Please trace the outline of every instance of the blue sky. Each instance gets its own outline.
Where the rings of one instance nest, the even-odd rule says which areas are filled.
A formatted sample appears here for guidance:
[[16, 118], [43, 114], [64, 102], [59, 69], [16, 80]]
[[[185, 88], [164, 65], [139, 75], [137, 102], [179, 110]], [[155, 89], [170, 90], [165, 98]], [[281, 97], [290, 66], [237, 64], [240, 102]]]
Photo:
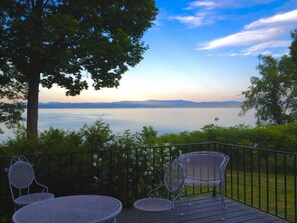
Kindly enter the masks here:
[[103, 89], [95, 92], [91, 87], [76, 97], [65, 97], [65, 90], [56, 87], [49, 90], [41, 88], [40, 97], [41, 102], [57, 101], [64, 102], [112, 102], [126, 100], [148, 100], [152, 99], [167, 100], [181, 99], [199, 102], [208, 101], [243, 100], [241, 93], [250, 86], [250, 77], [259, 75], [256, 69], [258, 62], [257, 56], [261, 54], [270, 54], [276, 57], [286, 54], [291, 41], [290, 32], [297, 28], [297, 0], [201, 0], [197, 1], [183, 0], [156, 0], [156, 4], [159, 9], [159, 13], [153, 27], [146, 32], [143, 38], [144, 42], [149, 45], [149, 49], [144, 55], [144, 59], [134, 68], [125, 73], [117, 89]]

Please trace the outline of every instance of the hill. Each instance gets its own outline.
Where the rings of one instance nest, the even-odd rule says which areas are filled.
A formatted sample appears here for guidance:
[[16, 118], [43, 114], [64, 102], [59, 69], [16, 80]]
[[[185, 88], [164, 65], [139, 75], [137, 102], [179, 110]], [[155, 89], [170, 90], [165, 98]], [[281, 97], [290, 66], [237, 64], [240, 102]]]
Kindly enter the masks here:
[[101, 102], [95, 103], [88, 102], [76, 103], [51, 102], [45, 103], [39, 103], [39, 108], [146, 108], [179, 107], [207, 107], [216, 106], [220, 107], [225, 106], [240, 106], [241, 102], [237, 101], [229, 101], [215, 102], [217, 101], [209, 102], [197, 102], [181, 100], [149, 100], [145, 101], [125, 101], [105, 103]]

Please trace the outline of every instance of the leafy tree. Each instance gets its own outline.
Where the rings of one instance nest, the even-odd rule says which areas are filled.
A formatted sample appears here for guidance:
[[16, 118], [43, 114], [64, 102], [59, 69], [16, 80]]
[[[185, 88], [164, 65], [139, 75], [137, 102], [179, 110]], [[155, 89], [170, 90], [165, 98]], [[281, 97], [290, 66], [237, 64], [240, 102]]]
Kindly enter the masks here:
[[141, 61], [142, 55], [147, 48], [142, 39], [143, 34], [152, 24], [157, 12], [154, 0], [111, 0], [107, 1], [97, 0], [3, 0], [0, 4], [0, 78], [9, 80], [0, 83], [1, 87], [6, 87], [13, 79], [22, 89], [22, 99], [27, 99], [27, 128], [30, 133], [37, 134], [39, 86], [50, 88], [55, 84], [66, 89], [66, 96], [72, 96], [79, 95], [82, 90], [88, 89], [88, 84], [86, 78], [91, 78], [94, 89], [99, 90], [105, 87], [111, 88], [118, 86], [122, 74]]
[[293, 40], [293, 43], [292, 41], [290, 48], [289, 46], [290, 52], [290, 54], [293, 60], [293, 61], [297, 66], [297, 29], [295, 29], [291, 34], [291, 36]]
[[[2, 86], [0, 89], [0, 98], [5, 99], [2, 101], [0, 101], [0, 123], [4, 123], [8, 128], [12, 128], [17, 125], [22, 119], [21, 114], [23, 113], [24, 109], [24, 105], [21, 101], [26, 99], [24, 90], [28, 89], [27, 88], [26, 84], [21, 84], [21, 83], [17, 81], [17, 73], [15, 73], [11, 70], [6, 72], [6, 75], [0, 75], [0, 85]], [[0, 127], [0, 135], [1, 133], [2, 135], [3, 131]]]
[[290, 55], [285, 55], [279, 60], [271, 56], [259, 56], [259, 64], [257, 67], [261, 77], [257, 77], [253, 76], [251, 79], [251, 85], [247, 91], [243, 91], [242, 93], [245, 97], [245, 101], [243, 102], [241, 114], [244, 114], [253, 107], [256, 111], [257, 124], [265, 123], [272, 124], [284, 124], [296, 121], [297, 115], [297, 105], [296, 101], [297, 97], [297, 63], [294, 63], [294, 58], [297, 54], [296, 43], [297, 31], [291, 33], [294, 40], [293, 41], [290, 48]]

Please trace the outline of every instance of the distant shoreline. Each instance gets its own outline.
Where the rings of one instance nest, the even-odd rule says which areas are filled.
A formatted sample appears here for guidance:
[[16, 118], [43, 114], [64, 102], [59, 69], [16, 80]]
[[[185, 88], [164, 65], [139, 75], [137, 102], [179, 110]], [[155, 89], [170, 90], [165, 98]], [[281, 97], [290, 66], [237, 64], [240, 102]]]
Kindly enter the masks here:
[[65, 106], [47, 107], [39, 107], [39, 109], [137, 109], [137, 108], [141, 109], [146, 108], [146, 109], [165, 108], [239, 108], [242, 106], [240, 105], [202, 105], [200, 106], [150, 106], [152, 107], [146, 106], [142, 106], [144, 107], [138, 106], [133, 107], [131, 106], [123, 106], [119, 107], [111, 106], [101, 107], [97, 107], [93, 106], [93, 107], [89, 106], [83, 107], [85, 106], [75, 106], [73, 107], [69, 106]]
[[239, 107], [243, 103], [239, 101], [219, 101], [203, 102], [199, 102], [180, 100], [149, 100], [145, 101], [131, 101], [109, 102], [72, 102], [74, 103], [68, 102], [57, 102], [39, 103], [39, 108], [211, 108], [216, 107], [220, 108], [225, 107]]

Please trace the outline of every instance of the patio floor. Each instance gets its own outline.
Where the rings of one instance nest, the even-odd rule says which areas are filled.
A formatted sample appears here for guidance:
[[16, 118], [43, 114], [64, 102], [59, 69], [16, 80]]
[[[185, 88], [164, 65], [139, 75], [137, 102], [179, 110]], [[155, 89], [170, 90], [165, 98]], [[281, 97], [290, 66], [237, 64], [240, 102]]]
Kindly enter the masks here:
[[[215, 223], [213, 222], [238, 223], [240, 222], [245, 223], [281, 223], [286, 222], [275, 217], [246, 206], [227, 199], [225, 199], [226, 204], [227, 208], [225, 216], [225, 221], [221, 221], [221, 207], [220, 198], [207, 197], [203, 196], [191, 200], [191, 204], [189, 207], [184, 199], [180, 202], [176, 202], [176, 216], [176, 222], [195, 223]], [[140, 211], [132, 208], [130, 209], [124, 209], [121, 213], [117, 218], [117, 223], [126, 223], [130, 222], [145, 223], [170, 223], [174, 222], [174, 216], [173, 211], [159, 212], [148, 212]], [[183, 215], [179, 217], [179, 213], [183, 213]]]

